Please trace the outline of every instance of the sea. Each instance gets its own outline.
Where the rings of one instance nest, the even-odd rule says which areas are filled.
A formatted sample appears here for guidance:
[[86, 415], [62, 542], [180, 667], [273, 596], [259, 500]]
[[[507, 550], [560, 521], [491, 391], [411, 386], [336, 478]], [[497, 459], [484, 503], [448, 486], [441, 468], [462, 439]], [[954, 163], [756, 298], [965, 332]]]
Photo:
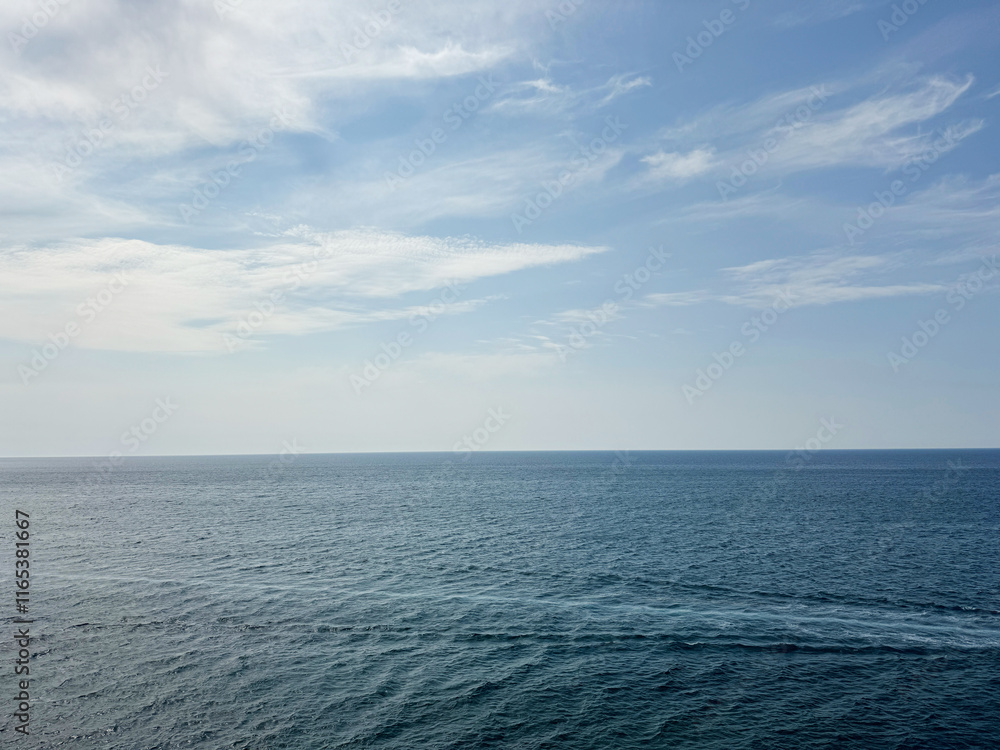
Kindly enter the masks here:
[[[0, 459], [0, 624], [0, 743], [4, 748], [227, 749], [469, 748], [929, 749], [1000, 748], [1000, 450], [820, 452], [564, 452], [365, 454], [232, 457], [131, 457], [120, 463], [83, 459]], [[15, 632], [15, 619], [30, 619], [29, 735], [20, 733]], [[15, 519], [29, 520], [30, 582], [27, 612], [15, 612]]]

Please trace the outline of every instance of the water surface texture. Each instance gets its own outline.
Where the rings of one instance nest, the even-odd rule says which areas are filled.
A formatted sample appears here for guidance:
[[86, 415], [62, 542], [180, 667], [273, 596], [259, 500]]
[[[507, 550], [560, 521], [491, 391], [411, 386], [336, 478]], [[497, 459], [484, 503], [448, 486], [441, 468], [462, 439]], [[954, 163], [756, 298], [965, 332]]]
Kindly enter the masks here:
[[[467, 463], [444, 454], [300, 456], [285, 466], [271, 457], [135, 458], [97, 480], [89, 459], [1, 460], [2, 565], [13, 570], [14, 508], [31, 513], [33, 652], [32, 737], [14, 736], [10, 700], [0, 716], [4, 747], [199, 748], [996, 748], [1000, 733], [1000, 451], [843, 452], [826, 450], [794, 470], [784, 453], [477, 453]], [[5, 631], [13, 630], [13, 588], [0, 607]], [[14, 676], [4, 667], [0, 694], [13, 696]]]

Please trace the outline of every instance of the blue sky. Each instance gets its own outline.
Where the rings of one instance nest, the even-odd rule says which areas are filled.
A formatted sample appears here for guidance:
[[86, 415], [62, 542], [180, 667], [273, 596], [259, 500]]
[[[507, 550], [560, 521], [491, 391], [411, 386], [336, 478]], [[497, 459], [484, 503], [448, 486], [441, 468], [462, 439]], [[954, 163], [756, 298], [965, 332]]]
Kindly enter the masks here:
[[3, 5], [0, 91], [0, 396], [4, 417], [0, 455], [190, 454], [424, 450], [485, 449], [788, 449], [803, 445], [831, 420], [839, 426], [823, 447], [998, 447], [997, 240], [1000, 223], [998, 3], [864, 0], [677, 2], [396, 1], [270, 4], [253, 0], [179, 1], [140, 6], [111, 0], [19, 1]]

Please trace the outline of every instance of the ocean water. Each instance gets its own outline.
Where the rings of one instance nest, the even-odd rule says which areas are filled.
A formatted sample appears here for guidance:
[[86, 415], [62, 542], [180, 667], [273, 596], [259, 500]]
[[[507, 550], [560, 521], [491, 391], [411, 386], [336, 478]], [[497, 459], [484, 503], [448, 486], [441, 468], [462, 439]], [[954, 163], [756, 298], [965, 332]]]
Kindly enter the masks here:
[[[794, 464], [778, 452], [522, 453], [476, 454], [466, 463], [441, 454], [274, 457], [136, 458], [102, 474], [86, 459], [0, 460], [0, 567], [13, 571], [14, 508], [31, 513], [31, 737], [14, 735], [13, 700], [0, 701], [0, 746], [29, 748], [609, 748], [997, 748], [1000, 738], [1000, 451], [821, 452]], [[5, 634], [0, 696], [14, 698], [13, 645]], [[5, 631], [13, 630], [13, 586], [0, 604]]]

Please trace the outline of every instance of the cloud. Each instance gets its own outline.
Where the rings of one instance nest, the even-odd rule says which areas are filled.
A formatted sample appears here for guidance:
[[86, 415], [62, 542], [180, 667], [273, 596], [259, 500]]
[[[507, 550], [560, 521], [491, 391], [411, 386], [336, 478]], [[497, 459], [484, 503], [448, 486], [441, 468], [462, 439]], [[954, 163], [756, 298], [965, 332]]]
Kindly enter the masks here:
[[774, 24], [782, 28], [792, 28], [805, 25], [812, 25], [841, 19], [859, 12], [885, 5], [888, 0], [823, 0], [811, 2], [806, 7], [797, 7], [793, 10], [782, 13], [775, 17]]
[[669, 180], [682, 182], [711, 170], [715, 165], [714, 152], [710, 149], [697, 149], [686, 154], [675, 152], [666, 153], [662, 151], [643, 157], [641, 161], [650, 166], [647, 175], [649, 180], [660, 181]]
[[754, 192], [725, 201], [719, 200], [703, 201], [678, 208], [668, 217], [658, 220], [659, 224], [681, 221], [696, 225], [701, 225], [745, 219], [763, 217], [786, 224], [792, 222], [800, 223], [810, 226], [815, 225], [817, 215], [822, 211], [830, 209], [828, 205], [814, 198], [800, 195], [792, 196], [782, 193], [776, 188]]
[[[821, 113], [801, 127], [775, 154], [775, 163], [787, 171], [836, 166], [874, 166], [897, 168], [932, 149], [938, 134], [905, 132], [904, 128], [928, 121], [945, 111], [972, 86], [973, 79], [970, 75], [962, 82], [939, 77], [927, 79], [910, 92], [874, 97], [832, 113]], [[970, 123], [955, 133], [959, 141], [980, 129], [982, 124]]]
[[293, 194], [288, 200], [286, 213], [307, 209], [322, 210], [325, 217], [348, 222], [364, 215], [366, 223], [409, 229], [443, 217], [508, 217], [513, 211], [524, 210], [526, 200], [537, 196], [547, 183], [552, 184], [568, 171], [569, 177], [561, 186], [559, 204], [569, 200], [568, 196], [600, 184], [625, 156], [625, 149], [612, 145], [599, 154], [563, 140], [548, 139], [516, 148], [499, 148], [483, 155], [477, 144], [446, 159], [423, 165], [410, 176], [393, 180], [391, 187], [387, 179], [398, 167], [399, 159], [414, 150], [411, 142], [403, 151], [383, 158], [379, 172], [333, 180], [321, 190], [311, 185]]
[[[347, 0], [325, 5], [296, 0], [277, 5], [259, 0], [167, 0], [139, 8], [124, 0], [95, 0], [85, 3], [59, 3], [56, 14], [24, 44], [0, 44], [0, 144], [11, 154], [27, 152], [49, 162], [64, 157], [68, 142], [79, 140], [105, 120], [115, 121], [115, 130], [102, 140], [101, 151], [126, 155], [131, 165], [208, 146], [226, 149], [269, 121], [280, 107], [295, 113], [290, 132], [317, 132], [344, 113], [354, 115], [373, 99], [363, 94], [389, 89], [405, 93], [404, 85], [481, 72], [530, 50], [542, 17], [533, 2], [488, 0], [471, 5], [453, 0], [406, 0], [395, 14], [386, 10], [389, 3]], [[13, 0], [0, 6], [0, 27], [17, 31], [39, 8], [35, 1]], [[114, 113], [125, 101], [129, 115], [119, 123]]]
[[894, 208], [886, 217], [903, 230], [934, 238], [975, 236], [995, 243], [1000, 224], [1000, 174], [993, 174], [981, 180], [975, 180], [966, 176], [956, 175], [945, 177], [926, 189], [914, 194], [909, 201]]
[[[335, 141], [338, 130], [388, 100], [419, 100], [441, 82], [460, 76], [477, 76], [505, 62], [526, 61], [551, 31], [533, 0], [485, 0], [472, 5], [454, 0], [342, 0], [326, 4], [294, 0], [277, 5], [259, 0], [169, 0], [140, 6], [121, 0], [56, 3], [48, 22], [22, 44], [0, 44], [0, 167], [6, 178], [0, 184], [0, 242], [38, 242], [80, 236], [149, 236], [157, 230], [191, 230], [179, 221], [177, 207], [230, 163], [243, 164], [248, 142], [270, 127], [278, 112], [285, 118], [247, 178], [241, 176], [212, 209], [199, 216], [196, 225], [242, 231], [247, 223], [238, 208], [254, 210], [265, 186], [270, 209], [306, 182], [312, 187], [317, 154], [329, 155], [320, 139]], [[39, 8], [36, 0], [13, 0], [0, 5], [0, 27], [16, 34]], [[377, 217], [352, 213], [347, 222], [329, 222], [325, 226], [369, 224]], [[458, 199], [451, 207], [460, 214], [476, 211]], [[299, 219], [322, 223], [325, 218], [294, 213]]]
[[905, 283], [876, 283], [878, 277], [902, 269], [902, 262], [895, 256], [846, 256], [823, 252], [810, 255], [761, 260], [746, 265], [721, 269], [730, 289], [724, 292], [704, 290], [648, 294], [637, 303], [642, 307], [687, 306], [714, 302], [760, 309], [773, 305], [779, 299], [786, 299], [791, 307], [818, 305], [945, 292], [947, 284], [909, 281]]
[[982, 120], [959, 121], [942, 130], [951, 137], [944, 147], [939, 133], [921, 127], [949, 109], [974, 84], [971, 76], [958, 80], [939, 76], [922, 79], [904, 91], [882, 91], [854, 103], [842, 103], [856, 85], [834, 84], [802, 88], [765, 96], [748, 104], [719, 106], [702, 115], [663, 130], [659, 139], [671, 145], [641, 159], [650, 166], [646, 181], [650, 184], [688, 179], [698, 176], [709, 178], [729, 177], [732, 170], [757, 156], [754, 171], [780, 176], [804, 171], [847, 166], [897, 169], [930, 152], [945, 153], [985, 126]]
[[653, 308], [665, 306], [672, 307], [681, 307], [699, 304], [717, 298], [704, 290], [692, 291], [666, 293], [654, 293], [646, 295], [640, 300], [638, 304], [643, 307], [653, 307]]
[[591, 308], [572, 308], [551, 313], [548, 317], [532, 321], [529, 333], [495, 342], [512, 353], [532, 352], [544, 353], [546, 357], [556, 354], [564, 362], [567, 348], [584, 349], [623, 335], [612, 330], [608, 325], [626, 318], [625, 312], [628, 308], [635, 307], [635, 303], [616, 302], [612, 306], [608, 300], [601, 305]]
[[763, 260], [743, 266], [724, 269], [725, 273], [741, 288], [737, 293], [720, 295], [719, 299], [730, 304], [762, 308], [771, 305], [783, 293], [792, 298], [792, 306], [818, 305], [912, 295], [940, 293], [947, 290], [946, 285], [920, 282], [889, 284], [875, 284], [868, 277], [886, 273], [899, 267], [897, 258], [884, 256], [841, 256], [820, 252], [810, 256]]
[[[908, 191], [879, 217], [857, 242], [859, 246], [896, 250], [902, 247], [929, 257], [932, 264], [940, 257], [960, 259], [978, 257], [995, 246], [1000, 224], [1000, 173], [979, 180], [963, 175], [950, 175], [928, 184], [922, 191], [914, 188], [919, 179], [930, 180], [932, 161], [922, 160], [903, 170], [902, 181]], [[787, 195], [775, 189], [755, 192], [727, 201], [705, 201], [678, 208], [660, 220], [659, 224], [685, 223], [695, 227], [756, 219], [775, 221], [786, 227], [794, 223], [799, 233], [832, 231], [848, 222], [856, 221], [859, 205], [835, 203], [812, 197]], [[892, 180], [886, 178], [886, 189]]]
[[[559, 312], [553, 315], [553, 322], [557, 324], [573, 326], [588, 322], [592, 322], [596, 319], [603, 321], [605, 323], [620, 319], [622, 316], [619, 311], [610, 311], [601, 306], [591, 309], [572, 309]], [[542, 324], [546, 321], [538, 321]]]
[[650, 77], [631, 74], [619, 74], [611, 77], [606, 83], [597, 86], [576, 90], [570, 85], [557, 83], [548, 77], [518, 83], [511, 86], [497, 97], [489, 107], [490, 111], [508, 115], [541, 115], [549, 117], [566, 113], [575, 115], [593, 114], [620, 97], [632, 92], [653, 85]]
[[764, 134], [786, 124], [785, 118], [799, 107], [816, 101], [821, 96], [827, 98], [848, 93], [856, 84], [824, 82], [813, 86], [807, 86], [766, 94], [748, 102], [728, 102], [711, 107], [697, 115], [683, 119], [660, 130], [659, 140], [678, 145], [694, 142], [718, 141], [729, 144], [745, 140], [757, 140]]
[[[368, 230], [321, 233], [302, 227], [279, 240], [250, 249], [207, 249], [120, 239], [82, 240], [41, 248], [18, 247], [0, 252], [0, 338], [37, 345], [71, 321], [81, 323], [77, 306], [100, 293], [117, 272], [125, 271], [128, 286], [87, 323], [74, 343], [79, 347], [119, 351], [192, 353], [224, 351], [224, 336], [250, 315], [268, 309], [259, 328], [262, 335], [313, 333], [376, 321], [406, 318], [423, 310], [419, 305], [396, 302], [405, 295], [426, 293], [450, 283], [464, 284], [529, 268], [575, 261], [607, 248], [571, 245], [490, 244], [466, 238], [431, 238]], [[459, 299], [446, 311], [452, 314], [471, 312], [489, 300]]]
[[356, 62], [331, 68], [283, 71], [278, 74], [295, 77], [312, 78], [347, 79], [356, 81], [386, 79], [421, 79], [454, 77], [488, 69], [511, 55], [514, 50], [506, 47], [494, 47], [479, 51], [466, 50], [461, 45], [448, 42], [441, 48], [429, 52], [406, 46], [387, 51], [385, 55], [377, 61]]
[[618, 97], [637, 89], [652, 86], [652, 79], [647, 76], [632, 76], [625, 74], [612, 77], [602, 88], [608, 92], [605, 95], [598, 103], [599, 108], [605, 106]]
[[891, 208], [868, 230], [862, 240], [865, 246], [889, 245], [894, 247], [901, 246], [925, 258], [925, 262], [931, 265], [958, 263], [996, 253], [998, 233], [1000, 229], [1000, 173], [978, 180], [962, 175], [952, 175], [942, 178], [922, 191], [913, 193]]

